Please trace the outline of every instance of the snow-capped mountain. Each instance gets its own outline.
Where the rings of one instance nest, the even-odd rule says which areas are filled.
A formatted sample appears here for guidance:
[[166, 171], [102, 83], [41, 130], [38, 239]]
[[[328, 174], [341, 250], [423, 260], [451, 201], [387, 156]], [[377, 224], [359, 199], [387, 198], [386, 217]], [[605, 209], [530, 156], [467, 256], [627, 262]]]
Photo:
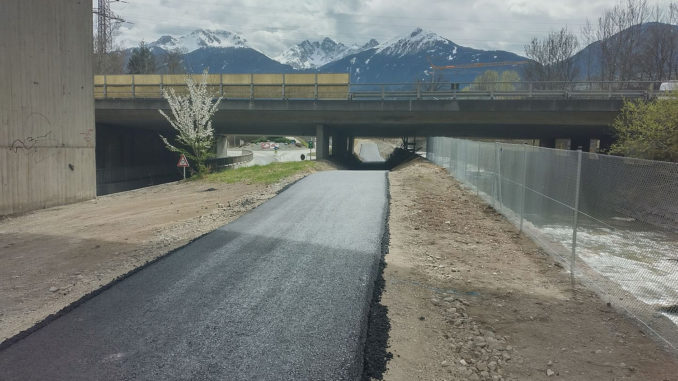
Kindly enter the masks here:
[[[512, 61], [522, 61], [527, 59], [513, 53], [502, 51], [486, 51], [460, 46], [450, 40], [433, 33], [418, 28], [404, 36], [398, 37], [374, 47], [329, 63], [318, 69], [323, 72], [350, 72], [352, 83], [410, 83], [417, 80], [430, 81], [433, 74], [431, 64], [439, 66]], [[489, 68], [467, 68], [451, 70], [440, 70], [434, 75], [439, 76], [438, 81], [469, 82]], [[499, 66], [490, 68], [499, 72], [507, 70], [519, 70], [515, 67], [507, 66]]]
[[[211, 73], [290, 73], [298, 71], [315, 70], [326, 73], [350, 73], [352, 83], [411, 83], [415, 81], [431, 81], [431, 64], [442, 66], [454, 64], [486, 63], [505, 61], [522, 61], [526, 58], [504, 51], [487, 51], [464, 47], [434, 33], [417, 28], [412, 32], [380, 44], [374, 39], [363, 45], [346, 45], [327, 38], [320, 41], [304, 41], [286, 51], [274, 60], [249, 46], [244, 38], [232, 32], [200, 29], [179, 37], [163, 36], [149, 45], [158, 65], [159, 71], [163, 70], [163, 60], [169, 50], [180, 49], [184, 52], [182, 60], [187, 72], [199, 73], [206, 69]], [[436, 81], [470, 82], [488, 68], [466, 68], [451, 70], [440, 70], [435, 73]], [[499, 66], [491, 69], [499, 71], [519, 69], [515, 67]], [[131, 53], [131, 48], [126, 50], [127, 58]]]
[[403, 56], [434, 48], [441, 44], [451, 47], [452, 51], [456, 54], [456, 49], [457, 45], [447, 39], [440, 36], [435, 33], [418, 28], [417, 27], [414, 31], [407, 35], [395, 38], [377, 46], [377, 53], [380, 53], [393, 56]]
[[290, 73], [295, 71], [291, 66], [280, 63], [268, 57], [259, 51], [249, 48], [237, 48], [233, 47], [225, 48], [210, 48], [197, 49], [189, 53], [183, 55], [184, 63], [187, 72], [194, 73], [200, 73], [206, 69], [211, 73], [231, 73], [235, 74], [260, 73]]
[[325, 38], [321, 41], [312, 41], [306, 40], [294, 46], [275, 58], [278, 61], [284, 64], [288, 64], [298, 70], [309, 69], [314, 69], [328, 63], [342, 58], [348, 55], [358, 53], [365, 50], [370, 49], [378, 45], [377, 41], [373, 39], [363, 45], [356, 44], [349, 46], [344, 45], [343, 43], [337, 42], [329, 38]]
[[175, 49], [179, 49], [185, 53], [189, 53], [201, 48], [249, 48], [245, 39], [234, 33], [222, 30], [210, 30], [198, 29], [190, 33], [177, 37], [166, 35], [153, 42], [148, 44], [151, 47], [155, 47], [163, 49], [167, 51]]
[[198, 29], [190, 33], [177, 37], [165, 35], [148, 45], [162, 68], [162, 60], [167, 51], [178, 49], [183, 53], [182, 61], [187, 72], [199, 73], [206, 69], [212, 73], [253, 73], [278, 72], [285, 73], [293, 71], [292, 67], [280, 63], [271, 59], [262, 53], [248, 46], [246, 39], [232, 32], [221, 30], [212, 30]]

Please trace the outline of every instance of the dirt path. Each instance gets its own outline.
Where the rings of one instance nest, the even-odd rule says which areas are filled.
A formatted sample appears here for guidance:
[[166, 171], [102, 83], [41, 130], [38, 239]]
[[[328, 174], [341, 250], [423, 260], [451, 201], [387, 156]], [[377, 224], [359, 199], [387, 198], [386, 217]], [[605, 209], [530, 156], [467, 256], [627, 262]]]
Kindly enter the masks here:
[[552, 379], [575, 380], [678, 380], [678, 361], [675, 356], [664, 351], [626, 318], [616, 313], [592, 293], [580, 286], [576, 295], [572, 294], [567, 273], [532, 242], [517, 234], [517, 230], [502, 217], [460, 186], [443, 170], [424, 160], [418, 159], [390, 173], [391, 205], [389, 224], [391, 239], [384, 276], [386, 287], [381, 302], [387, 306], [391, 325], [389, 346], [394, 357], [388, 364], [385, 380], [531, 380]]
[[[95, 200], [37, 211], [17, 217], [0, 220], [0, 342], [28, 328], [92, 291], [139, 266], [235, 219], [272, 197], [286, 185], [304, 176], [300, 174], [273, 185], [228, 184], [201, 182], [171, 183], [99, 197]], [[318, 169], [330, 168], [325, 164], [319, 164]]]

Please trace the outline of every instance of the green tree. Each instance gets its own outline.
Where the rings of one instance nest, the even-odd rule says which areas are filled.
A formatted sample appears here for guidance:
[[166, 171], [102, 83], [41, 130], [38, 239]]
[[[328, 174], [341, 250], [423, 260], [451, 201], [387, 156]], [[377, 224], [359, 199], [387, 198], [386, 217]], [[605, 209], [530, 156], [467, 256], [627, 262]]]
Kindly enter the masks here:
[[470, 89], [468, 90], [479, 91], [511, 91], [515, 90], [515, 82], [519, 82], [521, 79], [519, 74], [515, 71], [503, 71], [501, 74], [494, 70], [488, 70], [474, 79]]
[[163, 96], [168, 102], [171, 112], [171, 116], [167, 115], [163, 110], [158, 110], [168, 121], [177, 134], [174, 145], [163, 136], [159, 135], [169, 151], [185, 154], [200, 175], [207, 170], [206, 161], [213, 155], [214, 133], [211, 120], [221, 101], [221, 97], [215, 101], [207, 86], [207, 70], [202, 75], [200, 83], [196, 84], [191, 76], [186, 76], [187, 94], [183, 95], [175, 93], [174, 88], [163, 89]]
[[613, 124], [613, 128], [617, 139], [610, 149], [610, 153], [626, 156], [647, 159], [678, 162], [678, 96], [672, 96], [664, 99], [631, 101], [626, 101], [619, 115]]
[[131, 54], [127, 67], [129, 74], [152, 74], [156, 72], [156, 66], [155, 59], [151, 51], [146, 44], [142, 41], [138, 48], [134, 48]]

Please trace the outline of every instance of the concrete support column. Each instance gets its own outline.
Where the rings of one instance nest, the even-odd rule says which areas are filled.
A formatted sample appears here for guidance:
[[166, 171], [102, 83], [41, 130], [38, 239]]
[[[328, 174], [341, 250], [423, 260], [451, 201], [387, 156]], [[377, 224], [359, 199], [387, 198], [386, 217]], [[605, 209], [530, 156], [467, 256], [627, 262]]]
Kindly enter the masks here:
[[570, 149], [573, 150], [577, 150], [580, 146], [582, 149], [582, 151], [586, 152], [590, 152], [590, 139], [587, 137], [574, 137], [570, 139]]
[[215, 141], [216, 139], [216, 158], [223, 158], [227, 157], [228, 141], [228, 136], [224, 135], [217, 135]]
[[316, 160], [322, 160], [327, 159], [329, 155], [329, 136], [327, 127], [320, 125], [316, 125]]
[[540, 138], [539, 141], [539, 145], [540, 147], [549, 148], [555, 148], [556, 144], [556, 139], [554, 138]]
[[599, 152], [600, 151], [601, 152], [607, 153], [611, 147], [615, 139], [611, 136], [603, 136], [599, 138], [600, 142]]
[[337, 157], [345, 157], [348, 151], [348, 138], [346, 135], [336, 132], [332, 136], [332, 156]]

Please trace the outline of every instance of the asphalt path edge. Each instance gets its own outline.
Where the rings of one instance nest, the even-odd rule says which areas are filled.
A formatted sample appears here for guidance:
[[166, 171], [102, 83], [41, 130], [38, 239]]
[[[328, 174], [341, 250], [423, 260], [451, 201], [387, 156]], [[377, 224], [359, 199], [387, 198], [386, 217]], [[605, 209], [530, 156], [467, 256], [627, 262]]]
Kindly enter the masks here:
[[[136, 273], [184, 248], [192, 243], [213, 232], [209, 231], [192, 239], [183, 245], [167, 252], [133, 269], [126, 273], [120, 275], [101, 287], [84, 295], [55, 313], [49, 315], [31, 327], [24, 330], [0, 342], [0, 352], [1, 352], [35, 332], [44, 327], [53, 321], [68, 313], [79, 306], [120, 282]], [[283, 192], [312, 173], [309, 173], [285, 186], [275, 193], [275, 197]], [[249, 210], [231, 222], [233, 222], [249, 213], [256, 208]]]
[[49, 315], [42, 320], [38, 322], [33, 326], [23, 331], [22, 331], [0, 343], [0, 352], [8, 348], [12, 345], [28, 336], [47, 325], [53, 321], [68, 313], [82, 304], [91, 299], [120, 282], [151, 265], [167, 257], [191, 244], [195, 241], [212, 232], [210, 231], [199, 236], [191, 240], [185, 244], [159, 256], [115, 278], [105, 285], [84, 295], [80, 298], [53, 314]]
[[375, 379], [381, 380], [386, 370], [386, 366], [388, 362], [393, 356], [388, 350], [388, 343], [390, 328], [391, 328], [388, 316], [388, 308], [381, 304], [381, 298], [385, 285], [385, 281], [383, 275], [386, 264], [384, 259], [389, 250], [390, 238], [389, 218], [390, 216], [390, 183], [387, 171], [386, 174], [386, 204], [384, 218], [383, 231], [381, 243], [381, 252], [372, 289], [372, 293], [368, 315], [363, 352], [363, 368], [360, 380], [367, 381]]

